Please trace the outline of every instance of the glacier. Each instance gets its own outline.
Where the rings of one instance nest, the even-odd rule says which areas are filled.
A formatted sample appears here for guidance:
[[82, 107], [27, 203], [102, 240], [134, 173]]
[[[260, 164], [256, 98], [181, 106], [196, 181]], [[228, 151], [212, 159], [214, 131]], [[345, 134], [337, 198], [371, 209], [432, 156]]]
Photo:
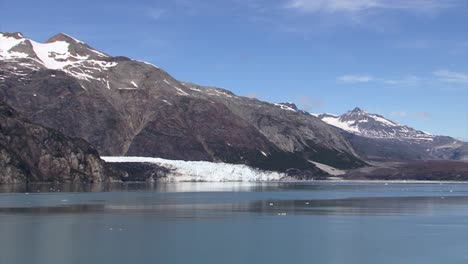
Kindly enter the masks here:
[[235, 164], [219, 163], [204, 161], [195, 161], [169, 160], [160, 158], [142, 157], [104, 156], [106, 157], [100, 157], [105, 161], [111, 163], [152, 163], [169, 169], [170, 171], [166, 178], [159, 179], [162, 181], [175, 182], [247, 182], [280, 181], [288, 178], [287, 174], [276, 172], [259, 170], [245, 165]]

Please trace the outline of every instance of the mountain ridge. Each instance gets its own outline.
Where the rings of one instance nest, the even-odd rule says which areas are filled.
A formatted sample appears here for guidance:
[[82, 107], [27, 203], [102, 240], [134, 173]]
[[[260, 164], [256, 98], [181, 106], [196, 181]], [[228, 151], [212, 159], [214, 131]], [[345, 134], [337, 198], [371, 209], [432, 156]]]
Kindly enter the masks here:
[[[58, 130], [67, 135], [83, 138], [95, 146], [102, 155], [140, 155], [174, 159], [215, 161], [246, 164], [261, 168], [285, 171], [290, 168], [298, 168], [304, 170], [315, 170], [314, 161], [342, 168], [358, 167], [365, 164], [344, 137], [315, 117], [286, 111], [273, 104], [238, 96], [226, 90], [212, 88], [202, 89], [198, 86], [180, 82], [158, 67], [151, 64], [119, 56], [114, 57], [95, 50], [67, 35], [59, 34], [49, 39], [47, 44], [36, 44], [29, 40], [13, 40], [3, 41], [0, 57], [0, 97], [17, 110], [35, 122]], [[17, 51], [18, 42], [33, 44]], [[0, 40], [10, 37], [0, 34]]]
[[468, 143], [451, 137], [438, 135], [433, 135], [393, 121], [381, 115], [367, 112], [358, 107], [341, 115], [323, 114], [318, 115], [319, 118], [331, 125], [339, 129], [342, 133], [361, 154], [370, 159], [395, 159], [399, 160], [403, 159], [416, 160], [426, 159], [445, 160], [468, 160]]

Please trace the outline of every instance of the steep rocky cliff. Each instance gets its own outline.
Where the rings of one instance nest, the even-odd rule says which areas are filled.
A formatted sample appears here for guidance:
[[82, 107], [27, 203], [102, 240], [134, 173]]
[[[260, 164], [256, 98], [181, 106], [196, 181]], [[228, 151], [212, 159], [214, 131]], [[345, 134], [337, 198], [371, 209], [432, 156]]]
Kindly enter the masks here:
[[114, 178], [120, 179], [121, 173], [107, 166], [99, 157], [98, 152], [82, 139], [72, 138], [65, 136], [59, 132], [33, 123], [17, 114], [14, 110], [4, 103], [0, 101], [0, 184], [11, 183], [46, 182], [76, 182], [85, 183], [110, 181]]

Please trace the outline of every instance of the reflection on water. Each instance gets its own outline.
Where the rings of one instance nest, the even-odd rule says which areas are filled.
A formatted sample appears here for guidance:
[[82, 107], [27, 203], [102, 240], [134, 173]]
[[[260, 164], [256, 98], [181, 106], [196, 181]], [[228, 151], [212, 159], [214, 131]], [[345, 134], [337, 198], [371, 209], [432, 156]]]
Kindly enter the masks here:
[[180, 183], [158, 184], [66, 185], [2, 186], [0, 197], [0, 263], [211, 263], [458, 263], [468, 264], [468, 185], [452, 183], [438, 184], [339, 183], [327, 182], [309, 183]]
[[221, 203], [198, 203], [194, 201], [187, 203], [175, 203], [170, 200], [156, 201], [149, 199], [120, 200], [116, 203], [111, 201], [98, 200], [88, 204], [75, 204], [69, 200], [61, 200], [61, 205], [43, 206], [0, 207], [0, 214], [30, 214], [34, 215], [43, 214], [107, 213], [151, 214], [166, 217], [201, 217], [205, 218], [210, 216], [233, 215], [239, 213], [251, 213], [273, 215], [301, 214], [306, 215], [391, 215], [420, 214], [433, 215], [444, 211], [450, 215], [468, 216], [468, 196], [458, 196], [438, 197], [382, 197], [312, 200], [255, 200], [248, 202], [233, 203], [229, 202]]

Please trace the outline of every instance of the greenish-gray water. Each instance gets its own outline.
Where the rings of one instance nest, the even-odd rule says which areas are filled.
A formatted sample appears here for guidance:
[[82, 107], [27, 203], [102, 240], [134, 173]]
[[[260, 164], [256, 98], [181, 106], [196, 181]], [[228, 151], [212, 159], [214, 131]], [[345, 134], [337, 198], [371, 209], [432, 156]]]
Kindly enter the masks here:
[[455, 263], [468, 264], [468, 184], [456, 183], [417, 183], [312, 182], [308, 183], [191, 183], [94, 185], [82, 186], [64, 185], [0, 186], [0, 263], [11, 264], [45, 263], [50, 264], [77, 263], [204, 263], [373, 263]]

